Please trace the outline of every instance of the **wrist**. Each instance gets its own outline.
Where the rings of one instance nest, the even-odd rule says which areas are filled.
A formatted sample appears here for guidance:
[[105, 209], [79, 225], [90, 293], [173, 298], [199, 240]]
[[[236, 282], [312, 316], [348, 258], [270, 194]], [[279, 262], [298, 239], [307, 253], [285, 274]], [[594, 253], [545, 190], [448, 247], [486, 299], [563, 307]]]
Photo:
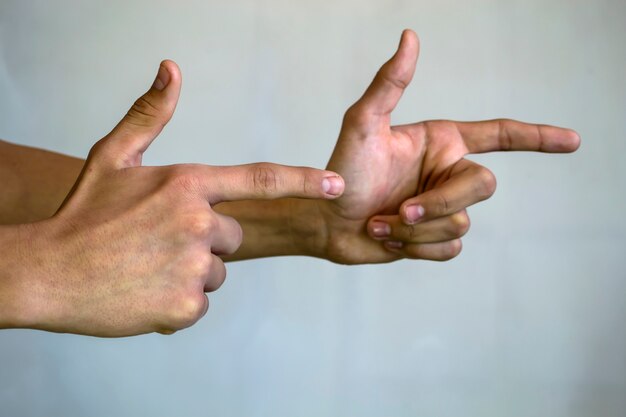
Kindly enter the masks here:
[[289, 226], [289, 234], [291, 243], [297, 250], [300, 255], [322, 258], [327, 259], [326, 250], [328, 239], [327, 229], [322, 212], [321, 206], [324, 202], [320, 200], [306, 199], [287, 199], [289, 206], [289, 212], [288, 216]]
[[243, 230], [243, 242], [234, 255], [223, 256], [223, 260], [230, 261], [276, 256], [305, 256], [324, 257], [325, 230], [318, 205], [316, 200], [289, 198], [284, 198], [273, 200], [254, 200], [227, 202], [219, 204], [214, 207], [215, 211], [234, 218], [238, 221]]
[[0, 328], [27, 328], [54, 331], [59, 331], [71, 316], [69, 306], [62, 300], [64, 293], [59, 277], [68, 273], [60, 263], [67, 257], [60, 254], [63, 246], [55, 232], [56, 223], [52, 219], [31, 223], [7, 226], [0, 226]]

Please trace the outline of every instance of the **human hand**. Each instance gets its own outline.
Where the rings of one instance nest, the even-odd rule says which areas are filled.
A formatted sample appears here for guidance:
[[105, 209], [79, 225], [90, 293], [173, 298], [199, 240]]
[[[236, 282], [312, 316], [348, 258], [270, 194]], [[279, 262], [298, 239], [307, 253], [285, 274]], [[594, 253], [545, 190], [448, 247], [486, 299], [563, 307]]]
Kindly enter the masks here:
[[390, 115], [413, 76], [420, 43], [413, 31], [404, 31], [398, 51], [380, 70], [362, 97], [346, 112], [338, 141], [327, 168], [341, 174], [347, 185], [342, 197], [333, 201], [321, 201], [318, 206], [325, 223], [325, 258], [345, 264], [387, 262], [403, 258], [447, 260], [461, 253], [461, 238], [469, 228], [468, 206], [488, 198], [495, 192], [496, 182], [494, 175], [486, 168], [464, 158], [467, 154], [500, 151], [532, 151], [556, 153], [573, 152], [578, 148], [580, 140], [575, 131], [544, 125], [528, 124], [506, 119], [477, 122], [458, 122], [443, 120], [428, 121], [399, 126], [390, 126]]
[[227, 167], [216, 167], [194, 164], [153, 167], [141, 166], [142, 155], [172, 116], [179, 96], [181, 77], [176, 63], [164, 60], [152, 88], [136, 102], [120, 123], [92, 148], [80, 176], [58, 212], [50, 219], [24, 226], [22, 235], [26, 237], [23, 263], [28, 267], [23, 273], [27, 278], [19, 280], [24, 295], [20, 299], [24, 327], [108, 337], [125, 336], [151, 332], [170, 333], [192, 325], [207, 312], [208, 302], [205, 292], [215, 291], [223, 282], [226, 274], [224, 263], [217, 255], [232, 254], [242, 241], [241, 227], [234, 219], [213, 211], [211, 206], [223, 201], [293, 197], [330, 199], [337, 197], [343, 190], [343, 180], [334, 173], [310, 168], [290, 167], [266, 163]]

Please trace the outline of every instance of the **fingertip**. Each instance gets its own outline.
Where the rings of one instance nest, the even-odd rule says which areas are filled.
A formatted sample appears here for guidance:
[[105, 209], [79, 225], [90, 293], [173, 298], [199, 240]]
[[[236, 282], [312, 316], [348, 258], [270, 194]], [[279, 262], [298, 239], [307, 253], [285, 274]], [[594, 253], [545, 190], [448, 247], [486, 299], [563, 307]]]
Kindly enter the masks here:
[[419, 38], [415, 31], [409, 28], [405, 28], [402, 32], [401, 39], [412, 43], [419, 44]]
[[338, 197], [342, 195], [344, 191], [345, 187], [345, 183], [342, 177], [335, 173], [329, 172], [326, 177], [322, 178], [322, 190], [327, 198], [333, 199]]
[[157, 75], [152, 87], [158, 91], [164, 91], [168, 92], [170, 91], [179, 90], [181, 81], [181, 74], [180, 69], [174, 61], [166, 59], [160, 63]]
[[404, 243], [400, 241], [388, 240], [383, 242], [383, 246], [388, 250], [392, 252], [397, 253], [404, 247]]
[[107, 137], [107, 142], [117, 143], [114, 147], [115, 161], [117, 167], [138, 166], [141, 162], [141, 156], [173, 116], [179, 98], [181, 77], [179, 67], [172, 60], [165, 60], [160, 63], [157, 74], [150, 89], [135, 101], [127, 113]]
[[575, 152], [580, 147], [581, 141], [580, 135], [576, 131], [572, 129], [549, 125], [539, 125], [540, 136], [541, 140], [537, 150], [549, 153], [568, 153]]
[[398, 48], [393, 56], [387, 64], [389, 66], [388, 70], [388, 77], [397, 80], [397, 82], [405, 88], [408, 86], [412, 79], [414, 74], [419, 53], [419, 43], [416, 33], [409, 29], [405, 29], [402, 33]]
[[415, 52], [416, 57], [419, 52], [420, 42], [418, 35], [411, 29], [407, 28], [402, 31], [399, 49], [408, 49]]
[[164, 65], [160, 65], [158, 71], [157, 75], [153, 83], [152, 88], [158, 90], [156, 91], [161, 91], [165, 89], [169, 83], [171, 77], [167, 69]]
[[387, 238], [392, 234], [391, 226], [388, 221], [381, 217], [374, 217], [370, 218], [367, 224], [367, 230], [370, 237], [374, 239], [379, 240]]
[[413, 225], [419, 222], [424, 217], [425, 211], [424, 206], [418, 202], [407, 202], [402, 205], [400, 212], [400, 216], [403, 222], [407, 225]]
[[572, 129], [567, 129], [567, 134], [568, 142], [569, 140], [571, 146], [570, 148], [570, 152], [574, 152], [579, 149], [579, 148], [581, 144], [581, 138], [579, 134], [579, 133]]
[[181, 76], [181, 72], [180, 68], [176, 62], [172, 60], [168, 59], [164, 59], [159, 65], [165, 67], [168, 71], [171, 77], [176, 80], [180, 80]]

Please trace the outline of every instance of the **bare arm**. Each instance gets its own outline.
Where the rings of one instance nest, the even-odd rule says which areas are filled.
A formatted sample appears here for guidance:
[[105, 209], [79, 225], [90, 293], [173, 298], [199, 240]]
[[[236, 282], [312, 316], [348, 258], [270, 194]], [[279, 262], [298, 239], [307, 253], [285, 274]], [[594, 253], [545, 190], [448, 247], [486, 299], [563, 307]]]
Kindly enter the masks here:
[[[141, 156], [172, 115], [180, 87], [180, 74], [174, 63], [165, 63], [173, 80], [165, 90], [158, 77], [152, 89], [136, 102], [122, 122], [92, 149], [86, 161], [0, 141], [0, 224], [0, 264], [0, 327], [23, 327], [111, 336], [157, 331], [168, 333], [190, 325], [207, 311], [205, 292], [216, 290], [226, 277], [223, 261], [282, 255], [311, 255], [346, 264], [390, 262], [401, 258], [446, 260], [458, 255], [469, 221], [465, 208], [490, 197], [495, 189], [495, 177], [487, 169], [464, 158], [469, 153], [503, 151], [574, 152], [581, 140], [573, 130], [501, 119], [479, 122], [429, 121], [391, 127], [390, 115], [413, 76], [419, 45], [415, 34], [405, 30], [397, 53], [382, 67], [363, 96], [346, 112], [337, 143], [328, 166], [334, 172], [263, 164], [257, 166], [217, 167], [194, 165], [163, 167], [141, 167]], [[337, 187], [328, 189], [330, 179]]]
[[178, 68], [172, 61], [164, 61], [152, 88], [136, 102], [118, 125], [106, 136], [94, 145], [85, 161], [24, 147], [2, 143], [3, 171], [10, 180], [3, 183], [3, 215], [7, 224], [0, 225], [0, 328], [19, 327], [102, 336], [124, 336], [152, 332], [170, 333], [189, 326], [206, 313], [208, 306], [206, 293], [218, 289], [225, 279], [225, 266], [220, 256], [233, 254], [242, 242], [242, 228], [235, 219], [213, 210], [214, 206], [226, 202], [292, 198], [334, 199], [343, 192], [343, 181], [336, 173], [304, 167], [290, 167], [266, 163], [219, 167], [197, 164], [182, 164], [160, 167], [142, 166], [142, 155], [172, 116], [178, 99], [182, 79]]
[[17, 224], [33, 222], [51, 217], [57, 210], [73, 186], [84, 164], [84, 160], [77, 158], [45, 150], [14, 144], [0, 140], [0, 178], [2, 178], [0, 189], [0, 224]]
[[[390, 115], [413, 76], [419, 48], [418, 39], [412, 31], [405, 31], [397, 52], [380, 70], [363, 96], [346, 112], [338, 141], [327, 168], [341, 174], [347, 183], [343, 197], [330, 201], [284, 199], [269, 201], [240, 201], [219, 203], [214, 210], [237, 219], [244, 232], [243, 243], [236, 253], [223, 257], [226, 261], [285, 255], [310, 255], [345, 264], [390, 262], [402, 258], [446, 260], [458, 255], [461, 249], [461, 238], [467, 231], [470, 223], [466, 208], [491, 196], [495, 190], [495, 179], [489, 170], [464, 158], [466, 154], [499, 151], [532, 151], [558, 153], [574, 152], [581, 141], [575, 131], [552, 126], [529, 124], [503, 119], [479, 122], [429, 121], [397, 126], [390, 126]], [[0, 201], [0, 223], [17, 223], [47, 218], [56, 210], [71, 187], [83, 164], [82, 160], [35, 149], [0, 143], [0, 174], [9, 179]]]
[[[41, 149], [14, 144], [0, 140], [0, 178], [3, 178], [0, 196], [0, 224], [15, 225], [39, 221], [49, 218], [56, 212], [74, 185], [86, 160]], [[279, 199], [277, 200], [252, 200], [223, 202], [215, 206], [216, 211], [235, 218], [241, 224], [244, 234], [242, 245], [234, 255], [221, 255], [227, 261], [248, 259], [273, 256], [296, 255], [321, 256], [320, 247], [323, 242], [320, 239], [321, 224], [316, 205], [307, 200], [295, 199]]]

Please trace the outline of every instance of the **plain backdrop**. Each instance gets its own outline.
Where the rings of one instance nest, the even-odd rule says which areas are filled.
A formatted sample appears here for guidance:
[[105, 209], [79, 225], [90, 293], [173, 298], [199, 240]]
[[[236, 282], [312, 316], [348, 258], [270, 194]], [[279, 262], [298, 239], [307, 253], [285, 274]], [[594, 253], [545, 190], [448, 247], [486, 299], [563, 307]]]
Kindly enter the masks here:
[[474, 157], [497, 174], [499, 189], [493, 198], [469, 210], [473, 222], [461, 255], [451, 262], [402, 261], [387, 265], [347, 267], [312, 258], [278, 258], [229, 264], [228, 280], [211, 299], [210, 313], [195, 326], [169, 337], [154, 335], [112, 340], [20, 330], [0, 331], [0, 416], [27, 416], [623, 416], [626, 412], [626, 239], [624, 170], [626, 103], [626, 2], [609, 0], [439, 1], [408, 0], [292, 1], [283, 0], [205, 1], [0, 1], [0, 138], [84, 157], [93, 143], [107, 133], [151, 83], [162, 58], [174, 59], [183, 70], [183, 91], [176, 115], [145, 156], [145, 164], [193, 163], [232, 164], [263, 161], [323, 167], [331, 154], [344, 110], [359, 97], [381, 64], [394, 53], [402, 28], [414, 28], [423, 43], [416, 75], [393, 116], [395, 124], [438, 118], [470, 120], [504, 117], [576, 128], [584, 142], [574, 155], [494, 154]]

